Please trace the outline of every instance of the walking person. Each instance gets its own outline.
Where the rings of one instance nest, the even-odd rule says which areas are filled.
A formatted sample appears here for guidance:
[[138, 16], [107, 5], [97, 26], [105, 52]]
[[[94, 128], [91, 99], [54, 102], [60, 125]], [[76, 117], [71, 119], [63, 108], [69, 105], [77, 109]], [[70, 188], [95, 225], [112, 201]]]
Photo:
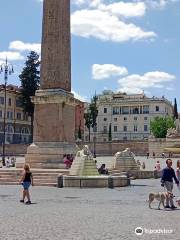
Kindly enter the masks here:
[[[171, 159], [167, 159], [166, 162], [167, 167], [163, 169], [161, 181], [162, 184], [160, 185], [166, 188], [164, 189], [168, 190], [166, 191], [172, 193], [173, 187], [173, 179], [174, 179], [178, 187], [179, 185], [179, 181], [176, 176], [175, 173], [174, 169], [172, 167], [172, 161]], [[165, 208], [169, 208], [173, 209], [177, 208], [174, 206], [173, 197], [171, 196], [166, 198], [166, 204]], [[169, 205], [170, 202], [170, 207]]]
[[23, 196], [22, 200], [19, 201], [23, 203], [24, 203], [25, 199], [26, 197], [27, 199], [26, 205], [27, 204], [31, 204], [31, 202], [29, 190], [30, 185], [34, 186], [33, 185], [33, 176], [30, 170], [30, 168], [28, 164], [25, 164], [24, 166], [24, 170], [23, 175], [20, 181], [20, 182], [23, 186]]

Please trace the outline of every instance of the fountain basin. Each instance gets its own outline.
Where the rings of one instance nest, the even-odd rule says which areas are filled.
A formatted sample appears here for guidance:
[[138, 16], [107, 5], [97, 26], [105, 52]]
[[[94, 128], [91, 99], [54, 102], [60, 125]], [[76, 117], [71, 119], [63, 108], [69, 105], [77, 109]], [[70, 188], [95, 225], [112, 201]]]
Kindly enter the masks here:
[[69, 176], [71, 175], [65, 176], [59, 176], [58, 179], [58, 187], [69, 187], [88, 188], [105, 188], [122, 187], [129, 186], [130, 184], [130, 180], [127, 176], [121, 175], [123, 176], [116, 176], [108, 175], [110, 176], [105, 175], [95, 176]]

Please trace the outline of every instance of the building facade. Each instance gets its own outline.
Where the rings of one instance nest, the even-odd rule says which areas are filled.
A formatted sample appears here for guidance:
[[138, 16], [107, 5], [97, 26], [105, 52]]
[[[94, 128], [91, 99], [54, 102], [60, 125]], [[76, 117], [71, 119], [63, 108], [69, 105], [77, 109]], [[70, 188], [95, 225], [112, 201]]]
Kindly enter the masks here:
[[79, 104], [77, 106], [76, 104], [75, 111], [75, 139], [77, 140], [84, 139], [84, 103], [80, 101], [79, 100]]
[[[115, 93], [106, 90], [102, 94], [98, 96], [97, 107], [98, 105], [97, 130], [96, 134], [95, 132], [97, 142], [105, 142], [110, 140], [114, 141], [125, 140], [142, 140], [147, 139], [150, 134], [150, 121], [158, 116], [160, 117], [173, 116], [173, 107], [170, 101], [169, 101], [164, 97], [159, 98], [155, 97], [149, 98], [144, 93], [140, 94], [128, 95], [125, 93]], [[85, 142], [88, 138], [88, 133], [86, 130], [85, 135]], [[94, 132], [91, 137], [91, 142], [94, 137]]]
[[[20, 103], [20, 90], [17, 86], [9, 85], [8, 85], [6, 89], [6, 118], [5, 122], [6, 122], [5, 126], [6, 132], [6, 144], [14, 144], [25, 143], [29, 143], [31, 138], [31, 124], [30, 117], [25, 113], [24, 113]], [[0, 85], [0, 144], [2, 144], [4, 136], [4, 122], [5, 102], [5, 92], [4, 85]]]

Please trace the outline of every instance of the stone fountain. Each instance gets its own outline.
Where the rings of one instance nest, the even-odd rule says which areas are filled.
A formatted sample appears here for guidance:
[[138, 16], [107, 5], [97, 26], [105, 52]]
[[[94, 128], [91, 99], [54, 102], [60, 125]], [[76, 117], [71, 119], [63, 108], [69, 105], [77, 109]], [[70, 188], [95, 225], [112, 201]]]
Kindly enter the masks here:
[[164, 151], [169, 153], [180, 154], [180, 119], [176, 119], [175, 122], [175, 124], [176, 128], [172, 128], [168, 129], [166, 139], [166, 149], [165, 147]]
[[78, 151], [71, 167], [70, 172], [68, 176], [61, 176], [61, 183], [58, 185], [61, 187], [80, 187], [86, 188], [84, 187], [93, 188], [101, 188], [110, 187], [108, 188], [119, 187], [128, 186], [130, 183], [129, 177], [120, 175], [118, 176], [104, 175], [100, 175], [97, 169], [96, 163], [88, 146], [89, 145], [85, 145], [82, 150]]

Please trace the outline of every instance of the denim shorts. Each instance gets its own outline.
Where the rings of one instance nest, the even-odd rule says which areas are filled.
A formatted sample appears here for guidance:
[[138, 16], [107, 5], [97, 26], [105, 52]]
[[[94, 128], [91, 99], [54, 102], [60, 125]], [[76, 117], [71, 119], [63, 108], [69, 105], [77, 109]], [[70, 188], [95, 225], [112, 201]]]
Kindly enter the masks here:
[[31, 182], [24, 182], [22, 183], [24, 190], [28, 190], [31, 184]]

